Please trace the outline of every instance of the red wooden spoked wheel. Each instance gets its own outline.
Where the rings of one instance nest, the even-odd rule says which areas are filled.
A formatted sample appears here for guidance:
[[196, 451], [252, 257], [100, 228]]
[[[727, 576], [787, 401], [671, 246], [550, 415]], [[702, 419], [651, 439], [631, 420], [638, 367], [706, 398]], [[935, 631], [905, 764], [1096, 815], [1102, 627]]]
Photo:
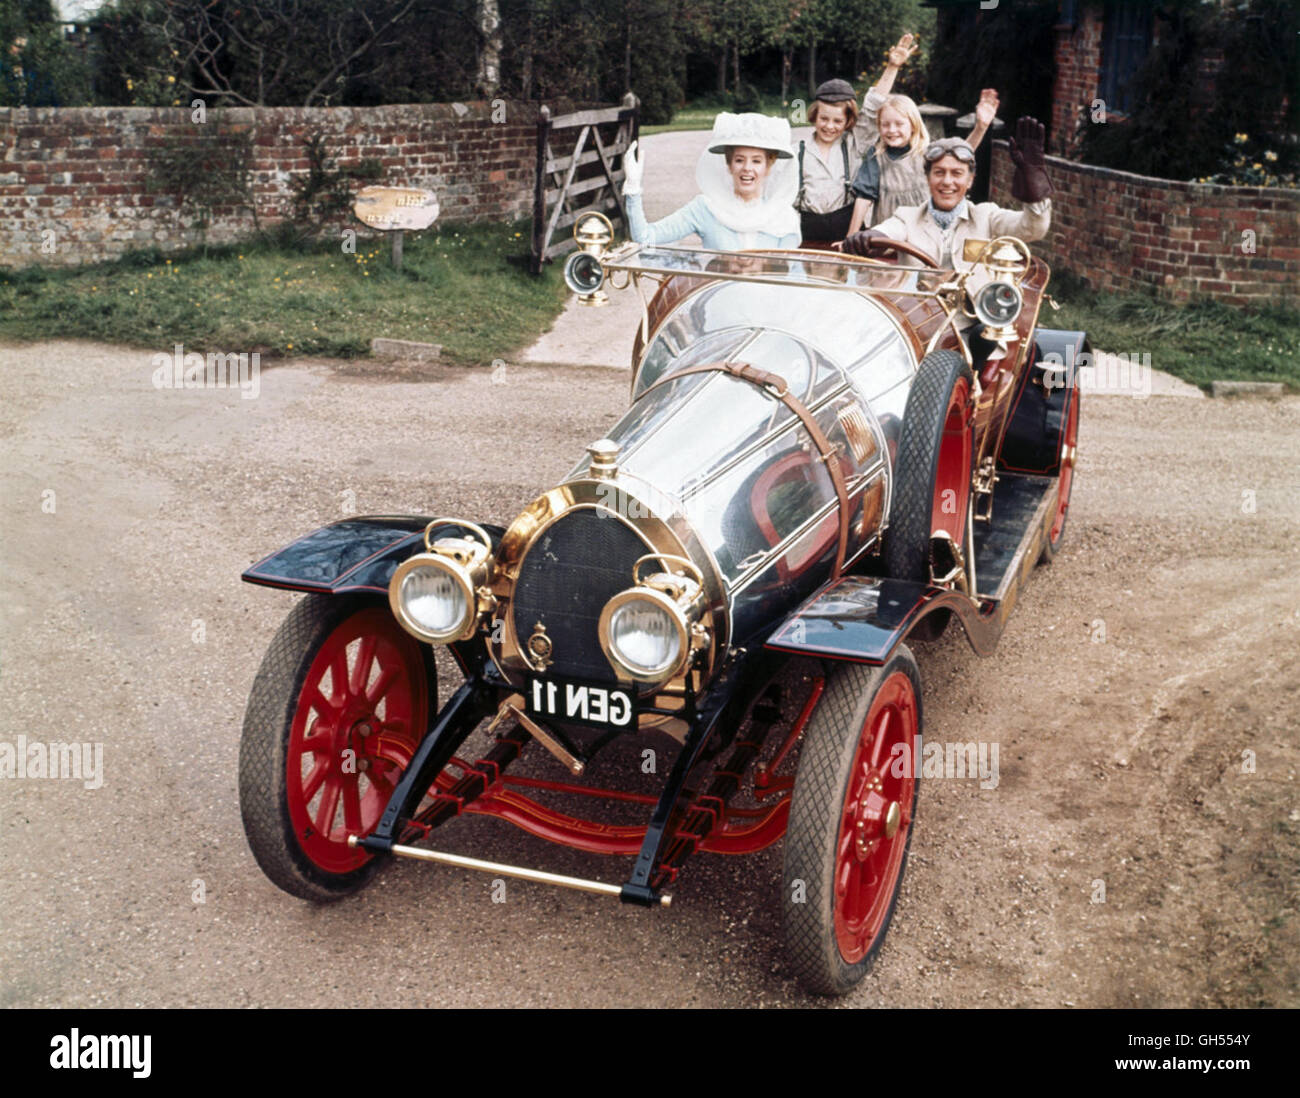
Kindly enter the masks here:
[[1062, 542], [1071, 496], [1074, 471], [1076, 462], [1080, 405], [1080, 391], [1077, 384], [1070, 388], [1068, 410], [1062, 435], [1058, 478], [1057, 505], [1049, 535], [1040, 557], [1040, 561], [1049, 561], [1054, 558]]
[[901, 646], [881, 668], [846, 663], [836, 667], [806, 731], [792, 798], [785, 852], [783, 905], [786, 945], [792, 968], [804, 987], [818, 994], [841, 995], [852, 989], [871, 967], [885, 938], [903, 878], [918, 790], [914, 752], [921, 729], [920, 681], [915, 662], [907, 647]]
[[323, 870], [340, 874], [358, 868], [370, 855], [346, 845], [349, 834], [365, 835], [374, 829], [403, 769], [409, 763], [427, 722], [427, 708], [414, 641], [384, 610], [374, 607], [346, 618], [325, 640], [308, 670], [293, 720], [287, 756], [286, 785], [290, 815], [305, 854]]
[[968, 377], [960, 375], [952, 386], [939, 440], [931, 512], [931, 533], [944, 532], [960, 547], [964, 542], [968, 501], [970, 493], [973, 439], [969, 418], [971, 383]]
[[331, 899], [362, 887], [375, 867], [371, 853], [347, 845], [348, 836], [373, 831], [401, 774], [426, 731], [435, 698], [435, 679], [430, 653], [397, 625], [386, 605], [367, 599], [310, 595], [291, 612], [268, 651], [250, 697], [241, 744], [240, 773], [241, 810], [251, 849], [263, 870], [280, 888], [308, 899]]
[[[879, 686], [862, 727], [843, 803], [836, 851], [834, 916], [836, 940], [845, 963], [853, 964], [865, 958], [883, 934], [901, 878], [912, 814], [915, 777], [910, 766], [919, 717], [913, 683], [905, 671], [899, 669]], [[896, 765], [901, 757], [908, 759], [908, 766]]]

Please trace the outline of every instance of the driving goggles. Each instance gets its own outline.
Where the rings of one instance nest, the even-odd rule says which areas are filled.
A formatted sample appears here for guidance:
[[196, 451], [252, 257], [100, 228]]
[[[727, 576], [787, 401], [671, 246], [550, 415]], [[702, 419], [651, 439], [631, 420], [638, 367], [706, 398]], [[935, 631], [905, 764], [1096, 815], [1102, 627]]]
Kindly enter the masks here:
[[931, 163], [946, 155], [950, 155], [967, 164], [975, 165], [975, 154], [963, 138], [946, 138], [933, 142], [924, 149], [923, 156], [925, 162]]

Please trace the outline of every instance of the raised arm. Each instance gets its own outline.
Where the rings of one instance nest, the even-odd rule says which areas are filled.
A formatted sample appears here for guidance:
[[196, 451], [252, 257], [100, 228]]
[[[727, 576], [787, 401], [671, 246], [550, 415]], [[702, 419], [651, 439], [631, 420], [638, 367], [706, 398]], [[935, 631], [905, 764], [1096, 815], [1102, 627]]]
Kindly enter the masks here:
[[624, 175], [623, 196], [628, 218], [629, 234], [635, 242], [643, 244], [662, 244], [677, 240], [699, 231], [698, 199], [651, 225], [645, 220], [642, 197], [642, 186], [644, 164], [638, 153], [638, 142], [633, 142], [623, 157]]
[[645, 218], [641, 194], [624, 194], [628, 218], [630, 236], [636, 243], [654, 245], [670, 243], [701, 231], [699, 211], [703, 199], [697, 198], [666, 217], [653, 223], [648, 223]]
[[1015, 168], [1011, 185], [1012, 196], [1026, 205], [1023, 211], [997, 210], [991, 219], [991, 231], [995, 236], [1014, 235], [1026, 241], [1038, 240], [1045, 236], [1050, 226], [1050, 198], [1052, 187], [1046, 171], [1044, 147], [1045, 128], [1036, 120], [1028, 116], [1019, 118], [1015, 136], [1009, 139], [1009, 152]]
[[878, 92], [882, 99], [891, 92], [899, 71], [909, 58], [919, 50], [919, 45], [915, 44], [915, 36], [909, 33], [902, 36], [897, 44], [890, 48], [887, 54], [887, 62], [883, 74], [872, 90]]
[[966, 140], [972, 150], [977, 148], [995, 120], [999, 104], [998, 92], [990, 87], [982, 90], [979, 100], [975, 108], [975, 124], [971, 134]]
[[859, 124], [863, 129], [864, 144], [873, 144], [876, 138], [875, 116], [891, 92], [900, 69], [919, 48], [913, 35], [909, 33], [903, 35], [899, 42], [888, 50], [886, 67], [879, 81], [868, 90], [863, 99], [862, 119]]

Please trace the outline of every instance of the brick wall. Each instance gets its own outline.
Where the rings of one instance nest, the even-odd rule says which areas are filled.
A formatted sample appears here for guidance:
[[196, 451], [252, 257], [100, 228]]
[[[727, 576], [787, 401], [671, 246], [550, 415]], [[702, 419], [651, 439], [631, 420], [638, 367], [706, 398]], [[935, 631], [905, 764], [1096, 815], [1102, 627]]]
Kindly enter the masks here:
[[[1065, 267], [1086, 278], [1093, 288], [1122, 291], [1152, 290], [1175, 301], [1205, 296], [1234, 305], [1300, 304], [1300, 190], [1213, 185], [1169, 181], [1048, 157], [1048, 170], [1054, 187], [1052, 227], [1046, 240], [1033, 247], [1054, 267]], [[994, 142], [991, 200], [1009, 206], [1012, 168], [1005, 141]]]
[[1076, 5], [1077, 14], [1075, 27], [1063, 24], [1057, 27], [1055, 51], [1056, 77], [1053, 89], [1050, 135], [1050, 152], [1069, 156], [1077, 150], [1078, 141], [1076, 136], [1081, 118], [1085, 117], [1098, 93], [1102, 50], [1103, 8], [1081, 2]]
[[[291, 179], [308, 174], [307, 140], [318, 134], [325, 136], [327, 160], [338, 166], [358, 165], [365, 157], [379, 159], [384, 173], [375, 183], [429, 187], [438, 195], [442, 212], [438, 223], [517, 218], [532, 214], [537, 103], [499, 103], [495, 121], [490, 103], [410, 105], [363, 108], [238, 108], [208, 111], [203, 125], [194, 123], [187, 108], [0, 108], [0, 265], [18, 266], [33, 262], [73, 265], [111, 258], [131, 249], [154, 246], [172, 251], [197, 242], [197, 228], [179, 215], [174, 198], [147, 189], [151, 151], [196, 139], [202, 126], [220, 126], [225, 133], [252, 133], [252, 193], [261, 227], [286, 218], [292, 205]], [[218, 208], [207, 233], [213, 243], [242, 239], [254, 229], [253, 213], [246, 208]], [[366, 232], [357, 222], [340, 222]]]

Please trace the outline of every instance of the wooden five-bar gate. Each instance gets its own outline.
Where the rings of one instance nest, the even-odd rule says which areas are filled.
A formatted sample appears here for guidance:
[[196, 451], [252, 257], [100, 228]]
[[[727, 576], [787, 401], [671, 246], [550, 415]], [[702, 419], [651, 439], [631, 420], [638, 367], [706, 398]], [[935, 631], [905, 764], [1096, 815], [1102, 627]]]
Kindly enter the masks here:
[[537, 138], [537, 160], [532, 237], [532, 271], [539, 274], [546, 262], [575, 248], [570, 228], [581, 215], [598, 210], [626, 227], [627, 221], [622, 196], [623, 169], [620, 158], [617, 171], [612, 165], [637, 138], [639, 130], [639, 109], [637, 97], [628, 92], [620, 106], [571, 113], [552, 118], [548, 107], [540, 107]]

